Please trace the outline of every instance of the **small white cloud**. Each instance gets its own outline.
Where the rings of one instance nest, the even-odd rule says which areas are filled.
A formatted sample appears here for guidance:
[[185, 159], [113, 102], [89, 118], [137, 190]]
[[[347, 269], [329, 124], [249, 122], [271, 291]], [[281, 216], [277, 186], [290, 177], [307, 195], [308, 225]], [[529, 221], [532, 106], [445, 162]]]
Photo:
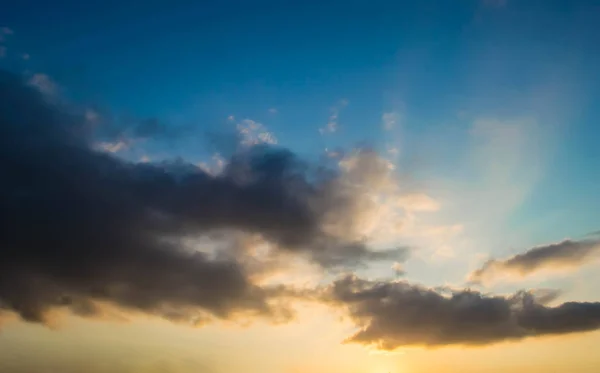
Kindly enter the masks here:
[[233, 115], [229, 115], [227, 118], [228, 121], [233, 121], [235, 120], [235, 116]]
[[266, 127], [262, 124], [258, 122], [254, 121], [250, 119], [245, 119], [237, 124], [237, 130], [241, 137], [241, 144], [245, 146], [251, 146], [259, 144], [277, 144], [277, 140], [274, 134], [268, 131]]
[[7, 48], [4, 46], [0, 46], [0, 58], [2, 58], [6, 57]]
[[25, 54], [21, 54], [23, 55], [21, 56], [23, 60], [28, 60], [30, 59], [30, 55], [26, 53], [23, 53]]
[[278, 113], [278, 110], [275, 108], [271, 108], [267, 110], [269, 111], [268, 112], [272, 114], [274, 114]]
[[49, 96], [54, 96], [57, 92], [57, 86], [48, 75], [40, 73], [36, 73], [30, 78], [28, 83], [36, 88], [41, 92]]
[[263, 132], [258, 134], [258, 138], [262, 143], [275, 144], [277, 143], [277, 141], [275, 137], [272, 133], [267, 132]]
[[328, 133], [332, 133], [336, 132], [338, 128], [337, 121], [337, 116], [332, 116], [328, 122], [325, 126], [319, 129], [319, 132], [322, 134]]
[[117, 140], [119, 141], [111, 142], [101, 142], [96, 144], [95, 148], [98, 150], [111, 153], [115, 153], [119, 152], [128, 148], [128, 144], [126, 142], [122, 140]]
[[382, 128], [387, 131], [394, 129], [399, 123], [400, 117], [398, 113], [396, 112], [387, 112], [382, 115]]
[[348, 105], [348, 99], [341, 99], [336, 105], [331, 108], [331, 114], [327, 123], [325, 126], [319, 129], [319, 133], [323, 134], [336, 132], [338, 129], [338, 122], [339, 114], [342, 108]]

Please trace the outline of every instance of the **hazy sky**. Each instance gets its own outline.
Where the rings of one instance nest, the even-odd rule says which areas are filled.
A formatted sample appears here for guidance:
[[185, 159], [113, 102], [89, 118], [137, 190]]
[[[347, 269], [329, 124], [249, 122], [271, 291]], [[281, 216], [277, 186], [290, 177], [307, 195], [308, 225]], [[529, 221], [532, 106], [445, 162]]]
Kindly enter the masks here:
[[20, 1], [0, 5], [0, 162], [3, 174], [0, 192], [0, 371], [10, 373], [258, 372], [263, 373], [598, 372], [600, 357], [591, 353], [600, 341], [600, 292], [597, 288], [600, 251], [600, 125], [600, 6], [593, 1], [513, 0], [254, 2], [146, 1]]

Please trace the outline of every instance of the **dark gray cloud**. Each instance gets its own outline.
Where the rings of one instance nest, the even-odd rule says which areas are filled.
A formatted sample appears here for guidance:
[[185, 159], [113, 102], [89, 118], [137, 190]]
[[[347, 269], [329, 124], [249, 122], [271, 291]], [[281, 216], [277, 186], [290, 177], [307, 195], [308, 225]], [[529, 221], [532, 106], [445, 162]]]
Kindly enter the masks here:
[[[216, 317], [227, 317], [236, 312], [274, 315], [270, 300], [282, 294], [281, 289], [262, 289], [249, 281], [244, 269], [235, 258], [217, 260], [186, 245], [190, 238], [220, 230], [257, 233], [283, 250], [305, 256], [326, 267], [359, 264], [366, 260], [385, 259], [403, 254], [403, 249], [374, 253], [362, 243], [325, 233], [322, 222], [345, 204], [345, 197], [334, 198], [330, 185], [336, 173], [315, 173], [288, 150], [259, 146], [234, 155], [223, 172], [215, 177], [184, 161], [158, 164], [129, 163], [93, 149], [92, 131], [84, 115], [78, 115], [46, 99], [35, 89], [23, 83], [20, 77], [0, 71], [0, 159], [2, 166], [0, 193], [0, 307], [14, 311], [28, 321], [42, 321], [50, 308], [62, 306], [84, 315], [96, 313], [94, 301], [102, 301], [178, 319], [184, 310], [197, 309]], [[140, 129], [138, 134], [156, 133], [157, 127], [151, 124]]]
[[470, 280], [475, 283], [483, 281], [505, 274], [521, 276], [526, 276], [540, 269], [565, 268], [575, 268], [584, 264], [590, 260], [594, 254], [600, 251], [600, 240], [596, 239], [589, 239], [577, 241], [568, 240], [543, 246], [534, 247], [522, 253], [504, 260], [489, 260], [479, 269], [473, 272], [470, 276]]
[[348, 308], [349, 314], [360, 330], [349, 338], [347, 342], [373, 345], [381, 349], [392, 350], [402, 346], [415, 345], [431, 346], [452, 345], [481, 345], [539, 336], [589, 331], [600, 328], [600, 303], [588, 303], [568, 302], [555, 307], [545, 306], [545, 302], [555, 298], [553, 292], [542, 292], [540, 296], [534, 292], [519, 292], [509, 297], [487, 295], [474, 291], [442, 292], [405, 282], [381, 282], [364, 280], [351, 275], [335, 282], [324, 292], [326, 300]]

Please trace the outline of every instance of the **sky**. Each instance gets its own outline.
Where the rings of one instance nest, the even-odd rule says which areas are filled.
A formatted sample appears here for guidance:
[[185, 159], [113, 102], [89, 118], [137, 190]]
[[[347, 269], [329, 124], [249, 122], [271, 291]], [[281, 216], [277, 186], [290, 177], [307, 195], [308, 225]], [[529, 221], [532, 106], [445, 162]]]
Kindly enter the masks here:
[[24, 0], [0, 5], [0, 162], [3, 174], [0, 192], [0, 371], [10, 373], [118, 373], [259, 372], [264, 373], [597, 372], [600, 357], [588, 353], [600, 343], [600, 272], [600, 146], [600, 70], [600, 6], [593, 1], [539, 0], [313, 1], [167, 1], [46, 2]]

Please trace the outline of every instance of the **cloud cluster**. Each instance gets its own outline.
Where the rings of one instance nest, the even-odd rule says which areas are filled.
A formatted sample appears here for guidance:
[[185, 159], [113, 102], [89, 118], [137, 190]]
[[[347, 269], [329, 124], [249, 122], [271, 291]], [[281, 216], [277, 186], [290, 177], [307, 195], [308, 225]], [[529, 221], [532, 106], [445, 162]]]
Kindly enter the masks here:
[[[272, 307], [272, 301], [283, 294], [281, 289], [262, 288], [251, 282], [246, 270], [237, 258], [220, 258], [209, 255], [196, 238], [227, 230], [258, 235], [281, 251], [305, 257], [324, 267], [359, 265], [369, 260], [394, 259], [405, 254], [405, 250], [373, 251], [353, 232], [352, 217], [346, 216], [347, 234], [332, 223], [339, 217], [362, 211], [353, 202], [353, 187], [341, 182], [338, 171], [311, 167], [289, 151], [264, 145], [254, 146], [234, 155], [218, 175], [207, 173], [197, 166], [180, 161], [157, 164], [127, 162], [94, 148], [95, 139], [85, 116], [44, 98], [43, 94], [17, 76], [0, 72], [0, 160], [4, 168], [0, 192], [0, 307], [16, 312], [25, 320], [42, 321], [52, 308], [63, 307], [88, 316], [97, 312], [95, 302], [104, 302], [173, 318], [182, 317], [181, 312], [190, 309], [215, 317], [227, 318], [239, 312], [272, 316], [280, 312]], [[160, 132], [159, 126], [150, 123], [135, 130], [145, 136]]]
[[[0, 161], [3, 165], [0, 203], [0, 311], [12, 311], [28, 322], [45, 322], [53, 309], [66, 309], [79, 315], [96, 316], [105, 304], [198, 324], [214, 318], [229, 319], [241, 315], [288, 318], [291, 313], [285, 302], [291, 297], [317, 300], [345, 308], [360, 330], [347, 341], [392, 349], [407, 345], [483, 344], [545, 335], [594, 330], [600, 326], [600, 303], [568, 303], [553, 307], [547, 305], [558, 297], [555, 291], [520, 292], [512, 296], [491, 296], [472, 291], [447, 292], [398, 281], [370, 281], [349, 275], [324, 288], [296, 290], [279, 284], [266, 284], [259, 280], [281, 269], [286, 257], [305, 260], [324, 269], [350, 269], [372, 261], [389, 260], [398, 276], [409, 249], [372, 250], [367, 244], [396, 236], [408, 214], [438, 210], [439, 204], [425, 194], [404, 192], [395, 180], [394, 165], [367, 148], [330, 158], [323, 164], [314, 165], [256, 135], [266, 131], [253, 122], [239, 128], [246, 142], [222, 162], [215, 173], [184, 161], [134, 163], [115, 157], [109, 149], [97, 149], [97, 132], [88, 113], [72, 110], [56, 100], [47, 100], [42, 86], [29, 84], [17, 76], [0, 72]], [[582, 264], [597, 249], [599, 241], [591, 239], [543, 246], [485, 268], [473, 277], [485, 277], [488, 272], [508, 269], [525, 273], [560, 263]], [[140, 137], [162, 136], [168, 129], [155, 121], [130, 127], [128, 131]]]
[[347, 342], [372, 345], [385, 350], [393, 350], [400, 347], [414, 345], [428, 346], [451, 345], [481, 345], [547, 335], [589, 331], [600, 328], [600, 303], [588, 303], [568, 302], [555, 307], [544, 305], [555, 298], [557, 293], [547, 291], [537, 294], [533, 292], [519, 292], [511, 296], [490, 296], [474, 291], [465, 290], [448, 293], [404, 282], [381, 282], [362, 279], [355, 276], [348, 276], [335, 282], [324, 291], [326, 301], [345, 307], [360, 330], [350, 337]]
[[600, 252], [600, 239], [588, 239], [579, 241], [567, 240], [560, 242], [547, 245], [534, 247], [527, 250], [525, 252], [503, 260], [499, 260], [493, 259], [488, 261], [479, 269], [470, 274], [469, 280], [474, 283], [479, 283], [491, 280], [504, 276], [513, 276], [524, 277], [541, 270], [563, 269], [576, 268], [586, 263], [595, 257], [593, 256]]

